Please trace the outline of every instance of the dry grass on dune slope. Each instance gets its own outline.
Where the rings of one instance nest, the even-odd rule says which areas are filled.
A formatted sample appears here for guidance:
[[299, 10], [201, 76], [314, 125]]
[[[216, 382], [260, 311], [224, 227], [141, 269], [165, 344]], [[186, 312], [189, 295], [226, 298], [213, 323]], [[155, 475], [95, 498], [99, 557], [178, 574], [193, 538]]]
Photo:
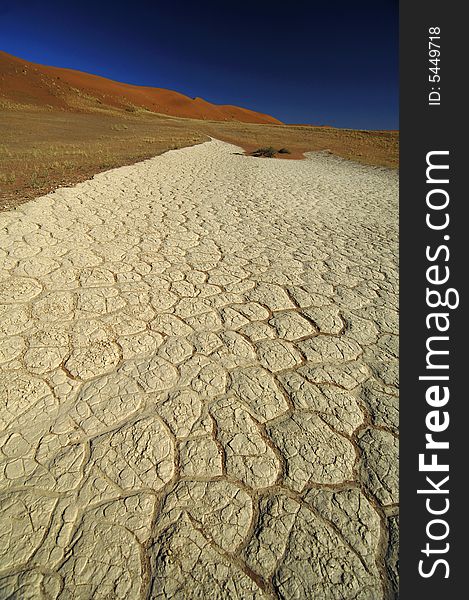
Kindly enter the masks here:
[[68, 186], [87, 179], [99, 172], [148, 158], [172, 149], [206, 141], [207, 137], [170, 118], [119, 116], [108, 114], [78, 114], [46, 111], [0, 110], [0, 208], [10, 208], [61, 186]]
[[165, 151], [206, 141], [211, 136], [239, 145], [249, 152], [261, 146], [287, 147], [292, 153], [277, 156], [286, 159], [301, 158], [304, 151], [328, 150], [342, 157], [370, 164], [395, 167], [398, 161], [398, 134], [394, 132], [367, 132], [298, 126], [220, 122], [177, 118], [140, 111], [131, 114], [122, 109], [99, 113], [73, 113], [56, 110], [25, 109], [11, 106], [0, 110], [0, 209], [8, 209], [61, 186], [74, 184], [89, 178], [98, 172], [152, 157]]
[[184, 94], [168, 89], [128, 84], [92, 74], [79, 71], [36, 64], [0, 51], [0, 103], [11, 103], [26, 107], [57, 109], [72, 113], [81, 112], [94, 113], [118, 109], [133, 112], [144, 109], [149, 112], [185, 118], [207, 119], [221, 121], [237, 121], [253, 123], [282, 123], [275, 117], [237, 106], [213, 104], [202, 98], [192, 98]]

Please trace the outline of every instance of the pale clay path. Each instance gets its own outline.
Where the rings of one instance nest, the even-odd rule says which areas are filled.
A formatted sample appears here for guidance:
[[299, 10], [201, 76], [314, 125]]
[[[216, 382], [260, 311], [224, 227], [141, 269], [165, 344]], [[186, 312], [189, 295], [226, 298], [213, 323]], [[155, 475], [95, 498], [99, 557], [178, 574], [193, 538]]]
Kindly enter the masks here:
[[0, 599], [237, 599], [374, 600], [393, 597], [397, 575], [397, 333], [397, 173], [390, 170], [363, 166], [318, 153], [301, 162], [257, 159], [237, 155], [239, 148], [215, 140], [101, 174], [71, 189], [62, 189], [0, 215], [0, 422], [1, 428]]

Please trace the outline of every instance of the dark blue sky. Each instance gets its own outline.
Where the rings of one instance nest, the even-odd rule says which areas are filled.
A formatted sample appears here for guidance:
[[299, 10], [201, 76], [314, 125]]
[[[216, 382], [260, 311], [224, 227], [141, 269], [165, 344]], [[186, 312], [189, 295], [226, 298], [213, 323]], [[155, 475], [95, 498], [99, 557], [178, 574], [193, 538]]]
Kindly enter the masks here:
[[271, 114], [286, 122], [321, 124], [364, 129], [398, 129], [398, 0], [290, 0], [276, 1], [252, 0], [248, 2], [163, 0], [115, 2], [99, 1], [0, 0], [0, 49], [30, 61], [82, 70], [125, 82], [173, 89], [193, 97], [200, 96], [211, 102], [233, 104]]

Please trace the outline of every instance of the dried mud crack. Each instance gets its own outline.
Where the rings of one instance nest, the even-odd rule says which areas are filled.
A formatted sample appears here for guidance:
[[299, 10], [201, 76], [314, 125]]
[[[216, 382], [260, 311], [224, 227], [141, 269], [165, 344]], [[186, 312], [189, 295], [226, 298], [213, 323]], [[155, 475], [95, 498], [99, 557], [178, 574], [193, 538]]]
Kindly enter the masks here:
[[397, 597], [398, 403], [397, 174], [391, 170], [360, 165], [322, 154], [311, 154], [305, 161], [277, 161], [240, 156], [237, 147], [214, 140], [199, 146], [173, 151], [141, 163], [105, 172], [73, 188], [61, 189], [0, 215], [0, 505], [0, 598], [95, 599], [272, 599], [377, 600]]

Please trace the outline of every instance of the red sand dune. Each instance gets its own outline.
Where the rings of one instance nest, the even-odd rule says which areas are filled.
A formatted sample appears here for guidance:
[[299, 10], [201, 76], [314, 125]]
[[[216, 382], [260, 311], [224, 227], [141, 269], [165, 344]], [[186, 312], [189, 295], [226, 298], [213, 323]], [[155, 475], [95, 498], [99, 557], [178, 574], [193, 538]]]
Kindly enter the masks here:
[[249, 123], [259, 123], [282, 124], [274, 117], [236, 106], [212, 104], [200, 98], [193, 99], [177, 92], [161, 88], [146, 87], [122, 83], [94, 75], [74, 70], [45, 66], [29, 62], [0, 51], [0, 98], [18, 104], [38, 106], [45, 106], [68, 111], [94, 111], [107, 106], [124, 109], [144, 108], [153, 112], [180, 117], [221, 121], [239, 121]]

